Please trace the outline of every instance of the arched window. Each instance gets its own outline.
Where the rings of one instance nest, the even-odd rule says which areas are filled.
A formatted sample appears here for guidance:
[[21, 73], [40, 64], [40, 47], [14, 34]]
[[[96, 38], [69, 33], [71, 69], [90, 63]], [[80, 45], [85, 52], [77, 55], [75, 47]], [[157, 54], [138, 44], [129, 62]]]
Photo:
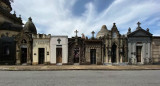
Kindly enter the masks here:
[[26, 44], [27, 42], [24, 38], [21, 42], [22, 44]]

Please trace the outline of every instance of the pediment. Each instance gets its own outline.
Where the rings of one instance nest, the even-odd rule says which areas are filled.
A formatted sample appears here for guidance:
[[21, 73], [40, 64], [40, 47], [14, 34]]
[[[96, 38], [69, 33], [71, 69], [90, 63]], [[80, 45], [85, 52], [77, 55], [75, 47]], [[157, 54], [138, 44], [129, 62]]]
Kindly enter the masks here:
[[146, 31], [142, 29], [138, 29], [140, 30], [137, 30], [133, 32], [128, 35], [130, 37], [149, 37], [153, 35], [151, 33]]

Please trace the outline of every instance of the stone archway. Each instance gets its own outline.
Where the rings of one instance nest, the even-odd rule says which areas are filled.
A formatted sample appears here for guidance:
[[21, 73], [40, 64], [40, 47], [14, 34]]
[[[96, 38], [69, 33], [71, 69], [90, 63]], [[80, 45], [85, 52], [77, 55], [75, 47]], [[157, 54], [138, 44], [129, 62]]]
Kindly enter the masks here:
[[32, 51], [32, 39], [31, 35], [30, 35], [26, 33], [22, 32], [16, 36], [16, 63], [17, 65], [21, 64], [25, 64], [23, 63], [27, 64], [31, 64], [32, 58], [31, 59]]

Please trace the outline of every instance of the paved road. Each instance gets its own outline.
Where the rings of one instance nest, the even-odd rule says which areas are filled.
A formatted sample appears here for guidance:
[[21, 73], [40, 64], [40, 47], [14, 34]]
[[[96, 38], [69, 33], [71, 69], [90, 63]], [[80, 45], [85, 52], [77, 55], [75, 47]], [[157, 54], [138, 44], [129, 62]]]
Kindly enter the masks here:
[[87, 70], [83, 71], [77, 71], [71, 70], [73, 71], [0, 71], [0, 86], [160, 86], [160, 70], [154, 70], [136, 71], [91, 71]]

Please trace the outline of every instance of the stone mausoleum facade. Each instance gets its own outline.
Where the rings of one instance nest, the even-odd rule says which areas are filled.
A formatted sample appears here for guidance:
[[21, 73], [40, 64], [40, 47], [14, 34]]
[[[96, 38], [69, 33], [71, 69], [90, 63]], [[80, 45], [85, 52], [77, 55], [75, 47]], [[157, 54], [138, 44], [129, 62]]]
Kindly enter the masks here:
[[134, 31], [131, 31], [131, 28], [129, 28], [127, 33], [123, 35], [119, 32], [118, 28], [114, 22], [112, 28], [108, 29], [106, 25], [103, 25], [96, 35], [94, 31], [91, 32], [92, 36], [89, 38], [84, 35], [80, 36], [77, 36], [78, 30], [75, 31], [75, 36], [70, 37], [66, 36], [56, 35], [37, 34], [37, 30], [31, 17], [27, 19], [29, 20], [24, 24], [22, 22], [21, 16], [17, 16], [15, 12], [11, 14], [12, 9], [11, 4], [9, 0], [0, 0], [0, 64], [3, 65], [42, 65], [46, 64], [59, 65], [139, 65], [156, 64], [160, 64], [160, 36], [155, 36], [150, 32], [148, 28], [144, 30], [139, 21], [137, 24], [137, 26]]

